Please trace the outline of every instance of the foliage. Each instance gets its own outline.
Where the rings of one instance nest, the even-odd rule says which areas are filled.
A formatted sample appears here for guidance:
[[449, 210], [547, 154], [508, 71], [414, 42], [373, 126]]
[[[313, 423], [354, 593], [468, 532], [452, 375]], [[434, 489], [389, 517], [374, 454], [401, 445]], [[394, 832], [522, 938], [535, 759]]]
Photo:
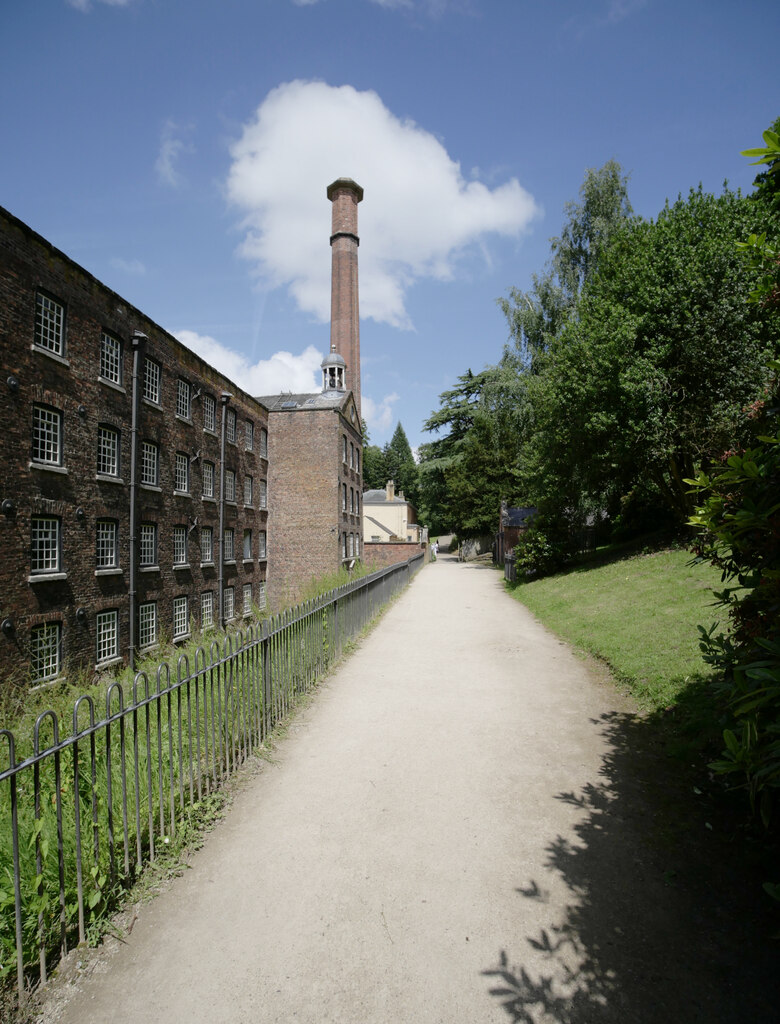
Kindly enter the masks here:
[[584, 182], [580, 189], [581, 202], [568, 202], [565, 208], [566, 219], [560, 237], [551, 238], [551, 257], [548, 267], [541, 276], [533, 275], [533, 288], [529, 293], [513, 287], [507, 299], [500, 299], [499, 304], [507, 319], [515, 349], [526, 366], [535, 369], [542, 356], [550, 349], [576, 304], [582, 289], [594, 272], [612, 233], [633, 215], [627, 189], [628, 179], [617, 162], [611, 160], [598, 170], [590, 168], [586, 170]]
[[729, 189], [717, 198], [698, 189], [665, 208], [655, 222], [633, 221], [614, 233], [601, 255], [598, 272], [585, 286], [576, 312], [554, 344], [543, 373], [533, 379], [528, 391], [534, 410], [534, 432], [527, 451], [538, 506], [571, 510], [576, 519], [602, 508], [615, 517], [626, 497], [639, 486], [661, 497], [680, 525], [691, 512], [691, 497], [684, 481], [745, 437], [743, 407], [759, 395], [766, 381], [765, 360], [780, 335], [776, 320], [743, 300], [757, 277], [734, 250], [733, 237], [756, 226], [757, 206]]
[[497, 366], [488, 368], [475, 376], [470, 370], [459, 378], [456, 387], [440, 395], [441, 408], [426, 421], [423, 428], [431, 433], [447, 430], [446, 434], [421, 447], [420, 482], [423, 516], [433, 532], [456, 531], [463, 539], [493, 533], [496, 528], [498, 512], [502, 498], [514, 499], [519, 493], [517, 459], [524, 405], [524, 379], [516, 371], [510, 355]]
[[383, 448], [384, 465], [386, 476], [383, 488], [388, 480], [394, 480], [396, 494], [402, 491], [406, 499], [416, 507], [419, 501], [418, 470], [408, 439], [400, 421], [396, 427], [391, 440]]
[[559, 551], [550, 541], [545, 533], [538, 527], [531, 525], [520, 537], [518, 542], [514, 549], [516, 570], [519, 577], [523, 576], [548, 575], [561, 567], [563, 561]]
[[377, 445], [366, 445], [363, 449], [363, 490], [378, 489], [384, 489], [386, 483], [389, 478], [387, 472], [383, 450]]
[[[757, 806], [766, 825], [780, 786], [780, 361], [773, 359], [767, 366], [772, 376], [763, 394], [743, 409], [751, 436], [747, 447], [725, 452], [721, 465], [688, 481], [701, 503], [689, 521], [700, 530], [694, 549], [699, 559], [708, 560], [720, 570], [723, 587], [717, 594], [720, 605], [728, 611], [728, 631], [700, 628], [702, 650], [707, 661], [723, 673], [723, 692], [728, 698], [734, 722], [723, 734], [726, 748], [715, 770], [743, 777], [754, 810]], [[777, 251], [764, 232], [736, 245], [759, 278], [751, 294], [753, 308], [771, 313], [777, 309], [779, 277]], [[769, 163], [775, 194], [780, 170], [780, 137], [776, 130], [764, 132], [765, 147], [746, 151], [744, 155], [760, 157], [757, 163]], [[773, 194], [767, 178], [762, 183], [764, 194]]]

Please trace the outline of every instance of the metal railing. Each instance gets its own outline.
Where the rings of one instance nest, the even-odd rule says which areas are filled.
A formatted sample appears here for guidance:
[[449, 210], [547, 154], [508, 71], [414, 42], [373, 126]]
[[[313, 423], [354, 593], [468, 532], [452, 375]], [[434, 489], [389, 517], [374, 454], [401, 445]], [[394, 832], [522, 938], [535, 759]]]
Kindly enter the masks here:
[[0, 729], [9, 764], [0, 774], [0, 979], [12, 977], [15, 964], [19, 999], [23, 998], [26, 985], [46, 982], [49, 966], [74, 943], [85, 941], [91, 917], [115, 904], [118, 893], [132, 884], [145, 864], [152, 862], [197, 806], [241, 765], [287, 711], [295, 697], [307, 691], [341, 654], [346, 641], [361, 631], [423, 565], [423, 553], [407, 561], [379, 570], [253, 626], [179, 656], [173, 673], [170, 664], [160, 664], [153, 675], [140, 670], [133, 679], [129, 700], [120, 681], [110, 684], [105, 697], [105, 717], [97, 721], [96, 701], [89, 695], [80, 696], [73, 709], [71, 734], [63, 737], [57, 714], [49, 710], [36, 717], [29, 753], [17, 761], [20, 745], [11, 731]]

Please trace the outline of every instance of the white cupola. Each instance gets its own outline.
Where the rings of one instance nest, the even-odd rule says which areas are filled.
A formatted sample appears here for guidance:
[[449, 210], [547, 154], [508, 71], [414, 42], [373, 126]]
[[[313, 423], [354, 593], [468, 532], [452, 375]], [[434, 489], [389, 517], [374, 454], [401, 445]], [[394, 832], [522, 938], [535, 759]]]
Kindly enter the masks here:
[[345, 383], [346, 361], [338, 352], [332, 349], [323, 360], [321, 364], [323, 375], [322, 389], [323, 393], [344, 392], [346, 389]]

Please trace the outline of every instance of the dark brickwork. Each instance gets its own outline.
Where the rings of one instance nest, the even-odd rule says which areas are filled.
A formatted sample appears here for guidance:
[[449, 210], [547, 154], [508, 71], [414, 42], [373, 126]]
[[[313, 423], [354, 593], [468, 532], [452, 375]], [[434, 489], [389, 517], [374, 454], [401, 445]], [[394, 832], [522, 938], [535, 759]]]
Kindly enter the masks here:
[[[272, 506], [269, 557], [269, 598], [273, 607], [279, 608], [298, 599], [311, 581], [333, 573], [341, 566], [360, 556], [361, 518], [358, 498], [362, 492], [362, 437], [354, 425], [360, 420], [349, 415], [353, 396], [347, 395], [337, 408], [270, 411], [269, 418], [269, 498]], [[342, 506], [345, 485], [347, 498], [345, 511]], [[344, 537], [347, 541], [347, 551], [344, 555]], [[346, 439], [347, 460], [343, 458]]]
[[[96, 615], [116, 608], [119, 612], [118, 657], [127, 658], [129, 635], [129, 510], [133, 331], [147, 334], [146, 355], [160, 366], [160, 402], [140, 401], [138, 439], [139, 479], [142, 441], [153, 443], [159, 454], [157, 483], [138, 488], [138, 522], [158, 525], [158, 568], [138, 571], [138, 603], [156, 602], [160, 634], [171, 637], [174, 598], [187, 596], [190, 620], [200, 627], [202, 592], [213, 591], [214, 623], [219, 622], [218, 593], [220, 442], [221, 392], [232, 393], [228, 408], [236, 412], [237, 441], [226, 444], [225, 467], [235, 473], [235, 502], [225, 502], [225, 526], [234, 529], [235, 558], [224, 567], [226, 586], [235, 586], [235, 618], [243, 615], [243, 586], [251, 583], [253, 601], [260, 599], [266, 563], [259, 555], [260, 534], [268, 529], [266, 511], [258, 507], [269, 464], [261, 453], [268, 411], [107, 287], [5, 211], [0, 209], [0, 334], [4, 427], [0, 458], [0, 496], [4, 510], [0, 518], [0, 619], [8, 620], [0, 636], [2, 676], [29, 680], [31, 631], [45, 621], [60, 624], [62, 666], [96, 667]], [[61, 550], [57, 572], [42, 573], [40, 582], [31, 573], [31, 520], [38, 515], [58, 522]], [[61, 417], [61, 457], [57, 466], [43, 467], [33, 459], [33, 409]], [[36, 345], [36, 296], [40, 293], [55, 301], [64, 311], [62, 356]], [[96, 532], [98, 519], [118, 524], [119, 571], [97, 571]], [[118, 383], [101, 378], [101, 337], [105, 332], [121, 345]], [[110, 440], [118, 433], [117, 474], [98, 475], [98, 438], [101, 431]], [[174, 569], [173, 535], [175, 526], [186, 527], [187, 566]], [[205, 527], [213, 530], [213, 565], [201, 565], [201, 541]], [[190, 417], [176, 414], [178, 380], [189, 386]], [[187, 494], [174, 494], [177, 453], [189, 476]], [[203, 498], [203, 467], [207, 462], [214, 466], [214, 500]], [[215, 430], [205, 428], [207, 399], [215, 400]], [[251, 530], [251, 560], [243, 561], [243, 531]], [[252, 507], [244, 507], [246, 476], [253, 477]], [[253, 423], [253, 450], [247, 450], [246, 421]]]

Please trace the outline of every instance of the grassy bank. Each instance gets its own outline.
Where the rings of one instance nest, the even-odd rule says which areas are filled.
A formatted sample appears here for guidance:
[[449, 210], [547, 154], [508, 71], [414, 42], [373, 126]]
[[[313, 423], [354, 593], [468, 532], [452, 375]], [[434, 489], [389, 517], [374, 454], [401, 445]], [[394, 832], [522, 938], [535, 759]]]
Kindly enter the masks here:
[[712, 676], [699, 651], [697, 625], [709, 625], [721, 617], [721, 610], [713, 606], [712, 589], [720, 585], [720, 574], [709, 565], [690, 566], [691, 555], [683, 550], [665, 550], [585, 564], [552, 577], [520, 583], [512, 588], [513, 595], [530, 609], [547, 627], [579, 648], [603, 660], [644, 709], [650, 711], [674, 705], [689, 688], [703, 686]]

